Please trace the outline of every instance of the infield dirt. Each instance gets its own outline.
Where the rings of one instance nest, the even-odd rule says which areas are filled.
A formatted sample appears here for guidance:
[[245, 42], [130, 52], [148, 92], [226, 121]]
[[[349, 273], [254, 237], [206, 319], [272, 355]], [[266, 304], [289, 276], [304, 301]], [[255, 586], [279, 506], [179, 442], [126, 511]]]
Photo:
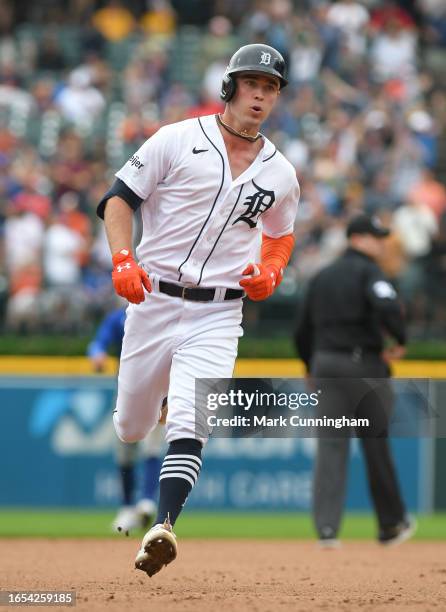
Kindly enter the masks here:
[[[188, 540], [179, 542], [179, 558], [152, 579], [132, 567], [138, 544], [137, 540], [71, 540], [9, 539], [0, 541], [1, 590], [34, 590], [38, 591], [75, 590], [77, 595], [76, 611], [94, 612], [105, 611], [119, 612], [160, 611], [164, 612], [239, 611], [267, 612], [288, 611], [306, 612], [319, 611], [362, 611], [438, 612], [446, 610], [446, 543], [424, 542], [409, 542], [395, 548], [385, 549], [372, 542], [345, 542], [340, 550], [319, 550], [313, 541], [268, 541]], [[71, 608], [52, 606], [51, 610], [67, 610]]]

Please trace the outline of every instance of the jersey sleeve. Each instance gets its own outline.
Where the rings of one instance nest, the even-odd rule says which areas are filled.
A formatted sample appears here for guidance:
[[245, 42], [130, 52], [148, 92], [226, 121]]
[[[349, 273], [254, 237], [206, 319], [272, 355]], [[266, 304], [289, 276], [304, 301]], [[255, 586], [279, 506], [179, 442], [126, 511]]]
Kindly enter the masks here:
[[262, 216], [263, 227], [263, 231], [268, 237], [277, 238], [293, 233], [294, 229], [294, 225], [297, 213], [297, 209], [300, 196], [300, 189], [298, 181], [295, 175], [294, 175], [292, 184], [285, 197], [281, 199], [277, 206], [269, 210]]
[[378, 267], [371, 270], [367, 278], [366, 295], [370, 304], [379, 317], [381, 323], [386, 332], [396, 340], [401, 345], [406, 344], [406, 334], [405, 323], [401, 304], [396, 291], [392, 284], [384, 276]]
[[116, 181], [101, 200], [97, 208], [97, 215], [103, 219], [106, 203], [112, 196], [119, 196], [135, 211], [150, 195], [167, 174], [171, 165], [173, 153], [174, 141], [172, 132], [167, 128], [171, 126], [165, 126], [144, 143], [130, 158], [126, 163], [116, 174]]
[[158, 183], [164, 179], [169, 169], [172, 157], [174, 141], [173, 135], [167, 126], [160, 129], [139, 148], [130, 158], [122, 168], [116, 173], [116, 177], [122, 181], [139, 197], [143, 200], [147, 199], [155, 189]]

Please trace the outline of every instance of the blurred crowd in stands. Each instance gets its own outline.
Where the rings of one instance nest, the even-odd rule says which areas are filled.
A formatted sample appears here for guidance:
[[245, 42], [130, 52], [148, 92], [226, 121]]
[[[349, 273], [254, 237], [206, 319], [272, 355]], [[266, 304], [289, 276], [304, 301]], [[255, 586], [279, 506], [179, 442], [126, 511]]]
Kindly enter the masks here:
[[263, 131], [295, 166], [302, 192], [296, 228], [297, 247], [286, 277], [273, 300], [295, 300], [309, 278], [345, 248], [344, 228], [349, 217], [361, 210], [376, 214], [395, 230], [383, 249], [382, 265], [401, 291], [411, 323], [424, 335], [446, 327], [446, 8], [445, 0], [384, 1], [380, 0], [224, 0], [42, 1], [33, 6], [21, 0], [0, 0], [0, 285], [2, 325], [11, 330], [85, 331], [112, 303], [109, 252], [101, 223], [95, 217], [95, 206], [113, 179], [113, 174], [141, 143], [163, 124], [222, 110], [219, 94], [222, 74], [230, 56], [242, 43], [265, 42], [280, 50], [288, 62], [290, 82]]

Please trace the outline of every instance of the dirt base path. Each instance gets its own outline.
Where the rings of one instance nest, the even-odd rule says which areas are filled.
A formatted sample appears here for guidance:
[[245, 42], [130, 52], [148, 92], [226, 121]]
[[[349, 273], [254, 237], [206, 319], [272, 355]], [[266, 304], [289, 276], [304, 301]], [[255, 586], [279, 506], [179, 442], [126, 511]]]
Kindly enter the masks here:
[[[75, 590], [77, 594], [76, 612], [95, 612], [102, 611], [123, 612], [158, 611], [162, 612], [241, 611], [266, 612], [357, 611], [442, 612], [446, 610], [446, 543], [409, 542], [392, 549], [384, 549], [372, 542], [346, 542], [340, 550], [319, 550], [314, 542], [284, 541], [180, 541], [178, 559], [152, 579], [132, 567], [138, 542], [134, 540], [0, 540], [0, 562], [1, 590]], [[52, 610], [71, 610], [67, 607], [51, 607]]]

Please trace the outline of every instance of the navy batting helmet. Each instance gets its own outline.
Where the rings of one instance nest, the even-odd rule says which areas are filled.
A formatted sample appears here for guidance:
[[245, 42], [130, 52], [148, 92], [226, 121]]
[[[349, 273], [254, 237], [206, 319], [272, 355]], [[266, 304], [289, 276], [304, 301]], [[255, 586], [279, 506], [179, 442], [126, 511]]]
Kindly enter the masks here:
[[242, 47], [233, 55], [224, 74], [220, 96], [226, 103], [235, 95], [236, 85], [233, 75], [242, 72], [256, 72], [265, 73], [277, 77], [280, 82], [280, 88], [286, 86], [288, 82], [284, 75], [285, 73], [285, 62], [281, 54], [274, 48], [264, 44], [251, 44]]

